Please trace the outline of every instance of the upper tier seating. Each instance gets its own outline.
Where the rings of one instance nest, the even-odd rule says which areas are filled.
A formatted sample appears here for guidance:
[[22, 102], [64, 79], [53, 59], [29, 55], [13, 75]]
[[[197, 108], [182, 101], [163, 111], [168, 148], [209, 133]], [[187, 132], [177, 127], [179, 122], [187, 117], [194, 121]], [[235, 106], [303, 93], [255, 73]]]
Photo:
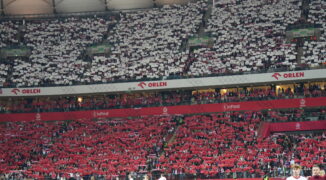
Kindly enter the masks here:
[[83, 76], [88, 70], [88, 63], [83, 61], [81, 53], [85, 50], [87, 46], [96, 43], [102, 42], [104, 36], [107, 31], [109, 22], [101, 18], [67, 18], [65, 19], [43, 20], [37, 21], [33, 21], [26, 23], [24, 42], [27, 46], [32, 48], [32, 54], [27, 61], [22, 59], [14, 59], [14, 66], [12, 72], [13, 77], [12, 82], [18, 86], [36, 86], [44, 84], [64, 85], [68, 85], [74, 82], [83, 82], [87, 80]]
[[[300, 21], [302, 3], [298, 0], [257, 0], [217, 1], [210, 14], [208, 0], [201, 0], [184, 5], [174, 5], [151, 9], [122, 12], [118, 15], [103, 17], [76, 17], [56, 19], [43, 19], [28, 21], [20, 29], [18, 23], [9, 20], [0, 22], [1, 30], [0, 48], [17, 44], [28, 46], [32, 49], [32, 54], [27, 60], [22, 58], [15, 58], [10, 62], [2, 61], [0, 67], [0, 83], [6, 86], [14, 86], [18, 87], [27, 86], [70, 85], [77, 84], [106, 83], [117, 81], [148, 79], [159, 79], [173, 76], [180, 77], [215, 75], [243, 72], [261, 72], [272, 71], [276, 69], [292, 70], [304, 64], [311, 67], [325, 65], [325, 32], [318, 42], [305, 42], [302, 62], [297, 62], [297, 50], [295, 44], [286, 43], [285, 32], [287, 25]], [[310, 5], [311, 10], [308, 15], [308, 22], [322, 25], [322, 29], [325, 29], [325, 2], [321, 0], [314, 0]], [[187, 44], [190, 37], [196, 36], [203, 32], [207, 32], [214, 42], [213, 47], [204, 47], [193, 50], [187, 50]], [[86, 47], [98, 43], [108, 43], [112, 46], [110, 55], [100, 55], [90, 58], [86, 56], [85, 51]], [[24, 38], [17, 39], [18, 34]]]
[[18, 45], [18, 41], [19, 42], [17, 38], [18, 38], [19, 24], [17, 21], [3, 21], [1, 22], [0, 23], [0, 48], [2, 48], [8, 46], [14, 45]]
[[313, 67], [317, 67], [321, 65], [325, 65], [326, 63], [326, 20], [325, 22], [326, 16], [326, 11], [325, 13], [326, 6], [326, 2], [322, 0], [312, 0], [310, 4], [310, 9], [308, 17], [308, 22], [315, 24], [321, 25], [321, 35], [319, 40], [317, 41], [306, 41], [304, 44], [304, 50], [303, 63], [307, 64], [309, 66]]
[[258, 0], [249, 0], [247, 1], [237, 1], [238, 3], [234, 1], [217, 1], [217, 6], [213, 8], [212, 13], [205, 31], [212, 34], [215, 42], [213, 48], [203, 48], [195, 51], [193, 57], [195, 59], [188, 72], [189, 75], [199, 75], [222, 74], [226, 72], [241, 72], [265, 70], [284, 67], [293, 70], [296, 66], [296, 57], [295, 44], [287, 44], [285, 37], [285, 30], [288, 25], [296, 21], [300, 16], [300, 8], [301, 2], [296, 0], [280, 0], [276, 1]]

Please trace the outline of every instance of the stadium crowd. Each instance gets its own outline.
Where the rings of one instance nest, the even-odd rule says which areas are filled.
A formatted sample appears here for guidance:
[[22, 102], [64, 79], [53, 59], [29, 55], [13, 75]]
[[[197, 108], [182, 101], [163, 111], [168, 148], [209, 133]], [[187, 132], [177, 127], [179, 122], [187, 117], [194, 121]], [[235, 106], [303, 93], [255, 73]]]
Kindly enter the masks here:
[[72, 18], [61, 19], [33, 21], [26, 23], [26, 27], [23, 31], [25, 35], [24, 38], [24, 44], [32, 49], [32, 53], [27, 62], [26, 60], [17, 58], [13, 60], [12, 82], [18, 86], [37, 86], [43, 83], [46, 83], [60, 85], [68, 85], [75, 81], [84, 81], [83, 76], [89, 68], [86, 66], [89, 64], [82, 59], [82, 54], [89, 45], [102, 42], [105, 35], [108, 29], [109, 23], [115, 23], [115, 20], [110, 21], [99, 18], [80, 18], [70, 17]]
[[320, 31], [321, 31], [320, 39], [317, 41], [305, 41], [304, 46], [304, 51], [303, 63], [307, 64], [314, 67], [319, 66], [326, 63], [326, 24], [325, 20], [326, 16], [325, 10], [326, 6], [326, 2], [322, 0], [315, 0], [311, 1], [309, 13], [307, 21], [310, 23], [315, 24], [321, 25]]
[[207, 0], [200, 0], [193, 3], [189, 3], [186, 5], [177, 5], [165, 6], [159, 9], [154, 9], [147, 11], [140, 11], [122, 14], [120, 22], [118, 24], [112, 31], [113, 36], [109, 36], [108, 40], [114, 44], [113, 54], [119, 56], [123, 66], [119, 73], [118, 77], [124, 79], [157, 78], [165, 77], [176, 74], [178, 75], [182, 75], [188, 55], [186, 52], [181, 52], [182, 45], [186, 42], [188, 38], [196, 34], [199, 29], [207, 4]]
[[267, 100], [293, 98], [312, 97], [317, 97], [326, 96], [326, 88], [316, 84], [312, 84], [307, 87], [297, 86], [293, 89], [289, 88], [280, 88], [277, 90], [270, 88], [256, 88], [246, 89], [246, 88], [228, 91], [224, 93], [219, 90], [209, 91], [194, 91], [186, 90], [138, 93], [130, 93], [87, 96], [55, 97], [25, 98], [7, 98], [0, 100], [0, 113], [11, 113], [34, 112], [52, 112], [86, 110], [105, 109], [134, 108], [160, 106], [168, 106], [194, 104], [205, 104], [230, 102]]
[[163, 146], [164, 138], [171, 130], [175, 124], [172, 117], [144, 117], [132, 119], [122, 119], [107, 121], [99, 121], [81, 120], [69, 122], [37, 123], [10, 123], [1, 125], [0, 136], [1, 136], [0, 147], [1, 154], [0, 159], [0, 174], [15, 172], [14, 170], [19, 170], [26, 177], [38, 179], [50, 178], [55, 179], [62, 177], [68, 178], [72, 176], [83, 176], [95, 174], [99, 176], [104, 176], [108, 179], [117, 176], [124, 176], [128, 172], [136, 172], [140, 166], [146, 165], [147, 157], [151, 154], [155, 154]]
[[213, 48], [205, 48], [199, 49], [194, 52], [194, 56], [195, 60], [190, 67], [188, 74], [200, 75], [224, 73], [226, 71], [237, 72], [256, 71], [284, 67], [291, 69], [296, 68], [296, 55], [295, 44], [290, 44], [286, 43], [285, 34], [285, 30], [288, 25], [296, 21], [300, 17], [301, 9], [300, 11], [301, 1], [296, 0], [288, 1], [286, 0], [272, 1], [251, 0], [251, 1], [230, 1], [216, 1], [217, 6], [213, 8], [211, 18], [209, 19], [207, 27], [205, 31], [213, 35], [215, 42]]
[[[302, 2], [298, 0], [274, 0], [218, 1], [210, 12], [208, 0], [201, 0], [183, 5], [174, 5], [146, 10], [137, 10], [104, 17], [73, 17], [57, 19], [45, 19], [26, 21], [23, 26], [15, 21], [7, 20], [1, 21], [1, 47], [8, 47], [19, 44], [31, 48], [32, 52], [30, 56], [25, 58], [15, 58], [0, 62], [0, 83], [7, 87], [45, 86], [100, 83], [106, 83], [115, 81], [180, 77], [215, 75], [220, 75], [229, 73], [246, 72], [272, 71], [276, 69], [291, 70], [302, 66], [297, 61], [297, 50], [295, 44], [286, 43], [285, 32], [287, 26], [296, 22], [300, 19]], [[305, 49], [302, 63], [311, 67], [325, 65], [325, 33], [321, 33], [320, 41], [305, 42]], [[325, 30], [324, 13], [325, 2], [321, 0], [311, 1], [308, 21], [315, 24], [321, 24]], [[190, 38], [196, 36], [203, 31], [209, 33], [214, 42], [213, 47], [200, 48], [193, 51], [189, 49], [187, 43]], [[90, 58], [85, 53], [86, 48], [97, 43], [111, 44], [111, 52], [107, 55], [98, 55]]]
[[186, 117], [184, 124], [177, 131], [176, 139], [166, 147], [164, 155], [160, 157], [158, 167], [170, 173], [181, 176], [188, 174], [203, 178], [211, 177], [220, 178], [248, 178], [261, 177], [265, 174], [275, 177], [287, 175], [292, 164], [297, 163], [301, 164], [306, 169], [310, 169], [315, 164], [323, 164], [326, 162], [324, 156], [325, 150], [325, 140], [326, 136], [325, 132], [317, 134], [300, 134], [294, 135], [280, 134], [276, 134], [264, 139], [257, 137], [257, 128], [261, 118], [262, 114], [258, 112], [236, 112], [234, 113], [224, 113], [205, 115], [198, 115]]
[[[147, 10], [138, 10], [120, 13], [118, 19], [114, 16], [102, 17], [76, 17], [27, 21], [23, 23], [7, 20], [0, 22], [0, 49], [16, 45], [26, 46], [32, 49], [29, 57], [0, 60], [0, 82], [4, 86], [12, 87], [85, 84], [149, 78], [159, 78], [171, 76], [196, 76], [243, 72], [253, 72], [271, 70], [279, 68], [294, 69], [299, 65], [297, 61], [297, 51], [294, 44], [287, 44], [285, 38], [285, 28], [300, 19], [302, 2], [298, 0], [254, 0], [218, 1], [213, 8], [209, 19], [205, 20], [208, 10], [208, 0], [200, 0], [183, 6], [179, 5], [166, 6]], [[235, 178], [258, 177], [268, 174], [273, 177], [290, 175], [290, 166], [296, 163], [302, 165], [305, 176], [309, 176], [310, 168], [315, 164], [326, 164], [326, 132], [302, 133], [290, 134], [286, 133], [274, 134], [266, 138], [260, 138], [259, 129], [261, 121], [283, 122], [309, 120], [309, 116], [316, 120], [325, 120], [326, 114], [325, 108], [313, 109], [302, 109], [213, 113], [209, 114], [176, 116], [147, 116], [141, 117], [99, 120], [81, 119], [71, 121], [51, 122], [8, 122], [0, 124], [0, 179], [22, 179], [26, 178], [43, 179], [92, 179], [114, 179], [125, 177], [131, 173], [147, 174], [154, 170], [181, 177], [216, 178]], [[224, 92], [216, 91], [177, 91], [131, 94], [126, 93], [111, 95], [76, 97], [16, 98], [0, 100], [0, 113], [65, 111], [116, 108], [228, 102], [326, 96], [326, 87], [312, 85], [308, 87], [297, 86], [293, 89], [255, 88]], [[312, 67], [319, 66], [325, 63], [325, 32], [318, 42], [304, 42], [304, 63]], [[200, 48], [192, 51], [186, 49], [188, 39], [203, 30], [210, 34], [214, 41], [213, 47]], [[325, 30], [325, 2], [321, 0], [311, 0], [308, 21], [314, 24], [321, 24]], [[111, 54], [106, 56], [94, 56], [90, 61], [85, 59], [85, 51], [88, 46], [103, 42], [112, 44]]]
[[143, 174], [150, 173], [153, 169], [178, 176], [231, 178], [236, 177], [258, 177], [267, 173], [273, 176], [284, 175], [289, 173], [288, 169], [292, 163], [298, 163], [306, 169], [310, 168], [315, 163], [325, 164], [323, 156], [326, 150], [326, 133], [292, 135], [284, 134], [276, 134], [264, 139], [258, 135], [260, 121], [265, 118], [262, 112], [235, 112], [215, 113], [203, 115], [186, 115], [185, 117], [157, 116], [128, 119], [113, 119], [93, 121], [86, 119], [72, 121], [50, 122], [8, 122], [0, 125], [0, 173], [2, 177], [15, 174], [21, 178], [50, 179], [89, 177], [93, 176], [99, 179], [107, 179], [125, 176], [132, 172]]
[[[89, 18], [75, 17], [58, 19], [26, 21], [26, 26], [21, 32], [24, 36], [22, 44], [33, 49], [30, 57], [26, 58], [15, 58], [9, 62], [2, 62], [3, 67], [9, 64], [11, 68], [2, 67], [0, 74], [11, 74], [11, 78], [6, 80], [4, 75], [1, 82], [6, 85], [19, 87], [26, 86], [64, 85], [98, 83], [111, 82], [115, 80], [136, 79], [147, 77], [148, 78], [156, 78], [183, 71], [182, 64], [187, 56], [179, 52], [182, 42], [195, 33], [199, 27], [206, 3], [202, 0], [195, 3], [190, 3], [184, 6], [175, 6], [130, 12], [120, 12], [118, 23], [115, 16], [103, 17], [87, 17]], [[113, 45], [112, 52], [109, 57], [101, 56], [94, 57], [91, 62], [85, 61], [85, 51], [87, 47], [94, 44], [105, 42]], [[7, 33], [11, 32], [10, 27], [3, 30]], [[3, 45], [5, 45], [6, 39], [1, 39]]]
[[18, 41], [19, 42], [17, 38], [18, 36], [19, 23], [16, 21], [2, 21], [4, 22], [0, 22], [0, 48], [1, 48], [14, 45], [18, 45]]

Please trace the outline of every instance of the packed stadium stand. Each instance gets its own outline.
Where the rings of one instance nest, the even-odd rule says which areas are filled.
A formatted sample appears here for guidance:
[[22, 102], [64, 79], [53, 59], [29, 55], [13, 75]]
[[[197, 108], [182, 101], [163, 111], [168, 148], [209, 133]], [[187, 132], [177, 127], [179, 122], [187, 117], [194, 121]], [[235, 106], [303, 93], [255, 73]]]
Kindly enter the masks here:
[[150, 79], [164, 77], [175, 74], [182, 75], [188, 55], [189, 54], [181, 51], [181, 47], [184, 42], [198, 31], [207, 2], [202, 0], [195, 3], [190, 3], [186, 6], [176, 5], [164, 7], [161, 9], [156, 9], [148, 11], [142, 11], [123, 14], [119, 23], [113, 30], [112, 34], [115, 35], [108, 37], [110, 42], [114, 43], [114, 49], [113, 53], [119, 56], [122, 64], [125, 64], [125, 68], [118, 71], [117, 77], [120, 79], [140, 79], [145, 77]]
[[4, 21], [6, 22], [1, 22], [0, 27], [1, 37], [0, 46], [1, 48], [6, 46], [9, 45], [14, 44], [18, 44], [18, 40], [16, 36], [17, 36], [19, 24], [16, 22], [8, 21]]
[[321, 26], [324, 31], [324, 33], [320, 36], [320, 40], [318, 41], [310, 41], [312, 42], [306, 41], [304, 44], [304, 54], [303, 63], [307, 64], [311, 66], [318, 66], [324, 63], [325, 63], [326, 53], [326, 32], [325, 34], [326, 24], [325, 20], [326, 16], [324, 11], [325, 11], [326, 2], [321, 0], [319, 1], [312, 1], [310, 5], [310, 9], [309, 14], [307, 21], [313, 24], [317, 24], [321, 25]]
[[[75, 169], [73, 173], [79, 173], [83, 175], [92, 174], [105, 175], [125, 175], [126, 172], [136, 171], [140, 165], [145, 165], [148, 154], [155, 152], [155, 146], [161, 147], [163, 143], [163, 137], [172, 127], [171, 117], [150, 117], [147, 118], [98, 122], [86, 121], [75, 121], [70, 123], [62, 122], [48, 123], [11, 124], [2, 128], [6, 130], [7, 134], [2, 134], [5, 141], [1, 144], [2, 154], [1, 159], [5, 161], [1, 165], [1, 171], [16, 169], [19, 167], [28, 167], [29, 170], [25, 172], [28, 176], [39, 179], [43, 179], [45, 174], [49, 175], [49, 172], [55, 179], [58, 173], [70, 177], [65, 171]], [[10, 151], [12, 145], [17, 148]], [[25, 148], [21, 147], [28, 146]]]
[[222, 73], [226, 71], [237, 72], [256, 71], [283, 67], [290, 68], [296, 68], [296, 57], [295, 44], [290, 44], [286, 43], [285, 34], [285, 30], [288, 24], [295, 22], [300, 16], [300, 1], [260, 1], [241, 1], [238, 3], [227, 1], [217, 1], [217, 7], [213, 8], [211, 17], [205, 30], [213, 35], [215, 41], [212, 48], [198, 49], [195, 53], [195, 62], [191, 65], [189, 74], [201, 75], [210, 74]]
[[[1, 63], [2, 83], [18, 87], [27, 86], [65, 85], [79, 84], [102, 83], [125, 80], [154, 79], [175, 76], [193, 76], [214, 75], [226, 73], [255, 72], [279, 69], [294, 69], [302, 66], [297, 60], [296, 43], [288, 43], [285, 37], [285, 31], [288, 25], [300, 19], [302, 2], [297, 0], [289, 1], [241, 1], [237, 2], [229, 1], [218, 1], [215, 7], [210, 7], [211, 15], [206, 14], [210, 12], [206, 1], [202, 0], [184, 5], [174, 5], [143, 11], [122, 12], [118, 15], [111, 15], [103, 17], [78, 17], [58, 19], [26, 21], [25, 25], [21, 25], [15, 21], [5, 21], [1, 23], [4, 38], [1, 38], [1, 46], [20, 44], [31, 48], [31, 54], [28, 59], [14, 58], [11, 62]], [[324, 54], [325, 34], [322, 34], [319, 41], [305, 42], [305, 52], [302, 62], [312, 67], [323, 65], [325, 61]], [[184, 48], [189, 38], [198, 34], [202, 29], [210, 35], [214, 42], [212, 47], [200, 48], [193, 51]], [[86, 61], [85, 52], [86, 47], [93, 44], [104, 42], [112, 44], [110, 56], [95, 56], [91, 62]], [[323, 1], [312, 1], [311, 10], [307, 21], [313, 23], [320, 24], [324, 27], [322, 6], [324, 7]], [[14, 79], [3, 79], [9, 73]], [[21, 39], [17, 40], [18, 34], [22, 35]]]
[[[92, 121], [88, 119], [68, 122], [60, 121], [55, 122], [7, 123], [1, 125], [1, 173], [18, 171], [26, 177], [38, 178], [53, 177], [51, 178], [76, 176], [97, 175], [99, 179], [105, 175], [106, 178], [125, 175], [129, 172], [147, 173], [147, 169], [139, 169], [143, 166], [151, 166], [168, 173], [188, 175], [195, 177], [217, 177], [221, 178], [244, 177], [258, 177], [267, 172], [276, 174], [283, 173], [278, 167], [289, 167], [292, 160], [309, 169], [315, 163], [325, 163], [323, 156], [325, 152], [325, 133], [297, 135], [293, 134], [276, 134], [264, 139], [258, 136], [258, 128], [262, 119], [267, 118], [260, 112], [247, 111], [249, 112], [231, 112], [201, 115], [187, 115], [180, 123], [180, 119], [172, 116], [159, 116], [128, 119], [116, 119], [97, 121]], [[154, 161], [149, 161], [149, 156], [161, 156]], [[168, 144], [166, 139], [174, 133]]]
[[[162, 168], [166, 168], [169, 172], [177, 171], [188, 174], [200, 174], [207, 177], [215, 177], [218, 173], [218, 178], [256, 177], [260, 177], [260, 173], [266, 170], [272, 173], [277, 173], [277, 167], [284, 167], [287, 162], [293, 160], [307, 167], [311, 166], [315, 163], [324, 163], [323, 155], [325, 148], [321, 146], [321, 142], [325, 140], [325, 134], [316, 136], [312, 140], [306, 135], [290, 136], [282, 135], [274, 135], [265, 139], [258, 139], [257, 134], [258, 125], [262, 115], [258, 112], [247, 112], [243, 113], [229, 113], [191, 116], [185, 118], [185, 124], [179, 128], [175, 141], [168, 146], [164, 154], [160, 159]], [[309, 153], [310, 148], [322, 149], [313, 154]], [[314, 145], [309, 147], [309, 143]], [[300, 148], [300, 152], [295, 150]], [[294, 140], [295, 136], [299, 139]]]
[[297, 87], [294, 89], [289, 88], [285, 89], [281, 88], [277, 90], [269, 87], [262, 88], [242, 89], [235, 91], [228, 91], [224, 93], [220, 91], [213, 90], [209, 91], [191, 91], [187, 90], [179, 91], [168, 91], [148, 93], [119, 94], [115, 94], [87, 96], [54, 97], [44, 97], [29, 99], [14, 99], [10, 101], [0, 99], [0, 112], [8, 113], [41, 112], [55, 112], [83, 110], [110, 109], [133, 108], [182, 105], [199, 104], [206, 104], [232, 102], [251, 101], [273, 100], [278, 99], [292, 99], [302, 97], [322, 97], [326, 96], [326, 90], [325, 86], [321, 87], [318, 85], [312, 85], [308, 87]]
[[[311, 177], [311, 167], [316, 164], [325, 165], [326, 139], [326, 63], [325, 55], [326, 45], [326, 5], [324, 0], [193, 0], [189, 2], [174, 0], [163, 6], [164, 1], [154, 2], [153, 8], [110, 11], [77, 14], [40, 15], [36, 18], [7, 16], [6, 2], [1, 1], [0, 30], [0, 179], [137, 179], [158, 179], [160, 174], [164, 174], [168, 180], [181, 179], [232, 179], [245, 178], [255, 180], [269, 177], [282, 179], [291, 175], [291, 166], [295, 164], [302, 166], [302, 175]], [[53, 6], [54, 13], [59, 7]]]
[[44, 20], [27, 23], [24, 31], [24, 43], [33, 50], [28, 60], [28, 61], [21, 59], [14, 59], [13, 61], [14, 65], [12, 74], [14, 83], [18, 86], [37, 86], [46, 82], [50, 84], [58, 84], [60, 85], [69, 84], [73, 81], [84, 81], [83, 76], [89, 69], [85, 66], [89, 65], [80, 58], [81, 54], [85, 49], [87, 45], [102, 42], [104, 34], [107, 30], [109, 22], [101, 18], [68, 18], [61, 20]]

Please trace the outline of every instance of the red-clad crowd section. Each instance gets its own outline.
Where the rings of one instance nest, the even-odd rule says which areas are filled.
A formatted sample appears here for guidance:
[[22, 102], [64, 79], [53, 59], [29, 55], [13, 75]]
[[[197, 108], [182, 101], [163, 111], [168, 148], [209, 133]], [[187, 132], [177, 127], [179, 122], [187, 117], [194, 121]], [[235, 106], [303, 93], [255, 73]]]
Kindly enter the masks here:
[[83, 120], [68, 122], [60, 121], [49, 123], [40, 122], [20, 123], [10, 123], [0, 125], [0, 174], [9, 172], [12, 170], [24, 170], [24, 174], [28, 177], [32, 177], [38, 179], [44, 179], [46, 175], [54, 178], [59, 176], [62, 177], [69, 177], [69, 173], [84, 175], [96, 174], [99, 175], [105, 175], [107, 178], [115, 176], [124, 175], [128, 172], [133, 172], [137, 171], [139, 166], [146, 165], [147, 158], [150, 153], [154, 153], [156, 147], [162, 147], [164, 138], [175, 124], [170, 116], [166, 117], [157, 117], [145, 117], [133, 119], [122, 119], [111, 121], [97, 121]]
[[[168, 172], [182, 172], [188, 174], [201, 174], [206, 177], [210, 177], [218, 175], [219, 178], [231, 177], [230, 174], [237, 173], [258, 174], [262, 175], [266, 172], [273, 172], [279, 167], [290, 166], [287, 163], [291, 161], [299, 163], [306, 167], [311, 167], [315, 163], [320, 164], [325, 163], [324, 155], [326, 151], [326, 134], [314, 136], [293, 135], [295, 136], [277, 135], [273, 135], [266, 138], [260, 138], [257, 134], [257, 130], [262, 117], [261, 112], [246, 112], [244, 113], [221, 113], [206, 115], [198, 115], [185, 118], [185, 124], [179, 127], [175, 141], [169, 144], [163, 156], [160, 157], [160, 163], [158, 168], [164, 169]], [[326, 129], [325, 123], [323, 129]]]
[[[314, 163], [325, 163], [326, 141], [325, 126], [318, 134], [296, 135], [275, 134], [263, 139], [259, 134], [260, 125], [265, 116], [261, 111], [248, 111], [244, 112], [232, 112], [210, 113], [204, 115], [166, 116], [145, 116], [137, 118], [128, 118], [110, 119], [93, 121], [89, 119], [69, 121], [57, 121], [45, 122], [41, 121], [27, 122], [10, 122], [0, 124], [0, 175], [15, 171], [20, 171], [26, 177], [41, 179], [48, 177], [56, 178], [61, 177], [96, 175], [108, 179], [118, 176], [123, 176], [131, 172], [141, 172], [140, 167], [147, 167], [145, 173], [150, 172], [150, 167], [167, 173], [200, 177], [230, 178], [233, 173], [242, 177], [254, 175], [258, 177], [270, 172], [281, 173], [277, 168], [290, 167], [290, 163], [295, 162], [306, 168], [311, 168]], [[157, 157], [157, 161], [149, 161], [153, 156]]]

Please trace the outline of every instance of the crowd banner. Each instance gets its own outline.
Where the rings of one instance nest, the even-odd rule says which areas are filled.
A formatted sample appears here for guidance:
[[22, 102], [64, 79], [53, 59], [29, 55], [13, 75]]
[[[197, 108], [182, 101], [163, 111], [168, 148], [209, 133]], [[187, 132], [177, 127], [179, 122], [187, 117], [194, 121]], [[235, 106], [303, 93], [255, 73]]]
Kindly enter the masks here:
[[186, 114], [209, 113], [217, 112], [236, 111], [256, 111], [272, 109], [300, 108], [305, 107], [319, 107], [326, 106], [326, 97], [319, 97], [315, 98], [293, 99], [287, 99], [264, 101], [231, 102], [229, 103], [205, 104], [193, 105], [171, 106], [155, 107], [137, 108], [119, 109], [97, 110], [82, 111], [60, 112], [32, 113], [12, 113], [0, 114], [0, 122], [17, 121], [50, 121], [73, 120], [87, 118], [85, 119], [100, 118], [125, 117], [132, 117], [154, 115], [171, 115]]
[[319, 69], [317, 70], [291, 71], [287, 72], [266, 73], [238, 75], [222, 76], [200, 78], [178, 79], [171, 80], [151, 81], [130, 82], [120, 83], [96, 84], [89, 85], [69, 86], [45, 87], [16, 88], [4, 88], [0, 89], [0, 97], [42, 96], [74, 95], [102, 93], [132, 92], [154, 90], [165, 90], [188, 88], [196, 88], [213, 87], [222, 88], [226, 86], [232, 86], [247, 85], [260, 84], [275, 83], [273, 84], [291, 82], [302, 81], [326, 79], [326, 69]]

